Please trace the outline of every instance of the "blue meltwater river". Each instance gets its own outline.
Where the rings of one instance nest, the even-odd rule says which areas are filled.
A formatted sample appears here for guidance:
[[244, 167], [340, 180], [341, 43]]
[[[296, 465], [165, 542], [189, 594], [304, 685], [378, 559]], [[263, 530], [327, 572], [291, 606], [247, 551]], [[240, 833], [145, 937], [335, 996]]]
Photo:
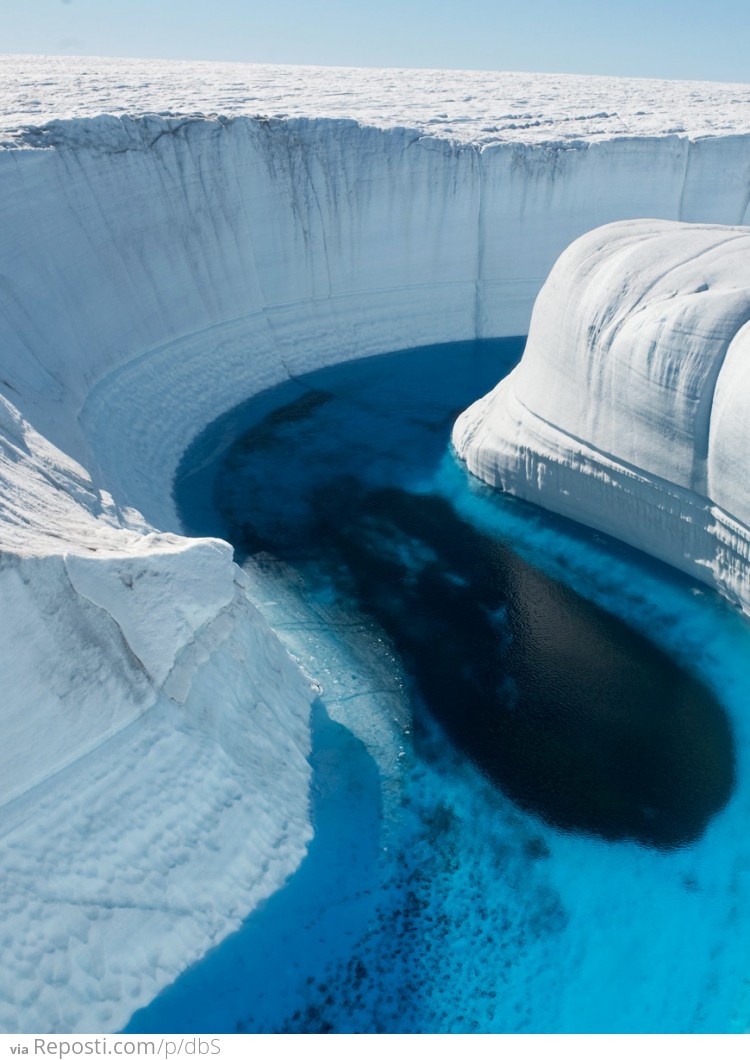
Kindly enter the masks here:
[[523, 341], [515, 338], [411, 350], [326, 369], [267, 391], [211, 425], [185, 455], [174, 489], [187, 532], [228, 538], [249, 575], [253, 600], [321, 689], [312, 717], [314, 839], [298, 872], [242, 926], [130, 1021], [131, 1031], [380, 1031], [384, 1032], [729, 1031], [750, 1025], [750, 787], [750, 625], [706, 589], [617, 544], [472, 481], [450, 450], [450, 429], [458, 412], [494, 385], [520, 357]]

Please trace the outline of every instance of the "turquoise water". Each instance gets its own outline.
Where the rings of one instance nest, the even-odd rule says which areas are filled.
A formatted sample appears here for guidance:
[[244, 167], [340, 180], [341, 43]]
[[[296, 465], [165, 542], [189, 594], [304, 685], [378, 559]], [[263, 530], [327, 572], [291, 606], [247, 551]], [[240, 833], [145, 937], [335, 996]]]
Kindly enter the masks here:
[[228, 536], [249, 573], [255, 600], [322, 689], [312, 716], [315, 838], [299, 871], [233, 935], [132, 1019], [129, 1031], [718, 1031], [745, 1028], [750, 1008], [746, 980], [750, 949], [750, 846], [744, 835], [750, 800], [747, 768], [748, 625], [708, 591], [621, 546], [491, 491], [470, 479], [448, 450], [454, 415], [506, 373], [520, 354], [521, 339], [410, 351], [321, 371], [268, 392], [214, 424], [185, 456], [175, 489], [188, 531]]

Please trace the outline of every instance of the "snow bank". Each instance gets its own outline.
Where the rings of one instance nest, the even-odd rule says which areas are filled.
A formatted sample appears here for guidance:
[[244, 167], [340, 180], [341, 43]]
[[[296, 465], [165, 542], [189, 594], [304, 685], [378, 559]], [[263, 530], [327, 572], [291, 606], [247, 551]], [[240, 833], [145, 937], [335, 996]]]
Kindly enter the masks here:
[[[464, 74], [269, 70], [236, 66], [2, 59], [17, 91], [2, 94], [6, 147], [0, 150], [0, 575], [5, 606], [0, 617], [0, 667], [6, 736], [0, 756], [0, 841], [9, 884], [0, 899], [8, 952], [0, 978], [0, 1026], [6, 1030], [112, 1029], [234, 926], [299, 863], [310, 835], [307, 807], [309, 683], [255, 609], [226, 543], [182, 539], [170, 488], [180, 456], [201, 428], [238, 402], [289, 376], [349, 358], [436, 342], [523, 333], [541, 282], [564, 245], [598, 223], [641, 215], [731, 223], [747, 220], [750, 189], [750, 113], [747, 90], [736, 86], [635, 87], [601, 79]], [[210, 109], [291, 113], [285, 118], [164, 116], [177, 103], [189, 110], [198, 83]], [[33, 123], [71, 108], [92, 115], [107, 107], [162, 112]], [[670, 459], [688, 466], [689, 415]], [[734, 523], [720, 530], [730, 551]], [[717, 469], [732, 461], [716, 449]], [[60, 88], [58, 111], [48, 100]]]
[[490, 394], [462, 414], [454, 429], [454, 444], [471, 470], [488, 482], [613, 535], [705, 581], [750, 611], [750, 501], [746, 461], [749, 420], [750, 296], [750, 229], [638, 220], [605, 226], [579, 239], [560, 258], [536, 301], [525, 354], [517, 369]]

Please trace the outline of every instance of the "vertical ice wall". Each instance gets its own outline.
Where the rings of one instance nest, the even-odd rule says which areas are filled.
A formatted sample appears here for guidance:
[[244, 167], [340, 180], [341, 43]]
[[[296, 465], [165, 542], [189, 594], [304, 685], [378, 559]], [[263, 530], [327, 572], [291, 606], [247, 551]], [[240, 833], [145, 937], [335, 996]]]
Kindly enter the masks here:
[[438, 341], [525, 332], [534, 298], [557, 255], [582, 232], [613, 219], [642, 216], [741, 223], [747, 215], [750, 181], [750, 138], [736, 136], [691, 142], [684, 137], [631, 138], [558, 145], [506, 144], [473, 147], [401, 129], [379, 130], [348, 121], [177, 120], [152, 117], [57, 123], [36, 137], [34, 149], [2, 151], [4, 287], [0, 328], [7, 381], [17, 388], [6, 395], [67, 452], [101, 469], [118, 500], [132, 502], [160, 526], [178, 529], [165, 485], [185, 444], [205, 423], [247, 395], [287, 375], [340, 359]]

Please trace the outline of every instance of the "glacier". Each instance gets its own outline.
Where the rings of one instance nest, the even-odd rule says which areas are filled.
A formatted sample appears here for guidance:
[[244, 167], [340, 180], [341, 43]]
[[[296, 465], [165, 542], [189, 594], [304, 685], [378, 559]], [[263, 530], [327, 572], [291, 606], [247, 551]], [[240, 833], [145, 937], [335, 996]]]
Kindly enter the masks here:
[[[750, 89], [746, 86], [436, 71], [370, 71], [0, 56], [0, 438], [0, 651], [6, 733], [0, 773], [0, 833], [6, 875], [0, 903], [7, 952], [0, 978], [0, 1026], [5, 1031], [114, 1029], [230, 931], [298, 867], [312, 834], [309, 809], [309, 710], [320, 690], [278, 639], [224, 541], [183, 537], [171, 490], [181, 455], [204, 427], [251, 395], [314, 368], [399, 348], [526, 333], [535, 297], [565, 246], [598, 225], [644, 216], [701, 224], [690, 239], [750, 220]], [[717, 450], [714, 472], [701, 456], [683, 493], [692, 498], [700, 475], [732, 478]], [[737, 550], [732, 520], [712, 533], [727, 555]]]
[[750, 503], [746, 484], [747, 361], [750, 338], [750, 228], [638, 220], [613, 223], [580, 237], [558, 260], [535, 303], [526, 349], [520, 364], [494, 391], [462, 414], [453, 431], [454, 446], [473, 472], [486, 481], [605, 532], [698, 578], [750, 613]]

